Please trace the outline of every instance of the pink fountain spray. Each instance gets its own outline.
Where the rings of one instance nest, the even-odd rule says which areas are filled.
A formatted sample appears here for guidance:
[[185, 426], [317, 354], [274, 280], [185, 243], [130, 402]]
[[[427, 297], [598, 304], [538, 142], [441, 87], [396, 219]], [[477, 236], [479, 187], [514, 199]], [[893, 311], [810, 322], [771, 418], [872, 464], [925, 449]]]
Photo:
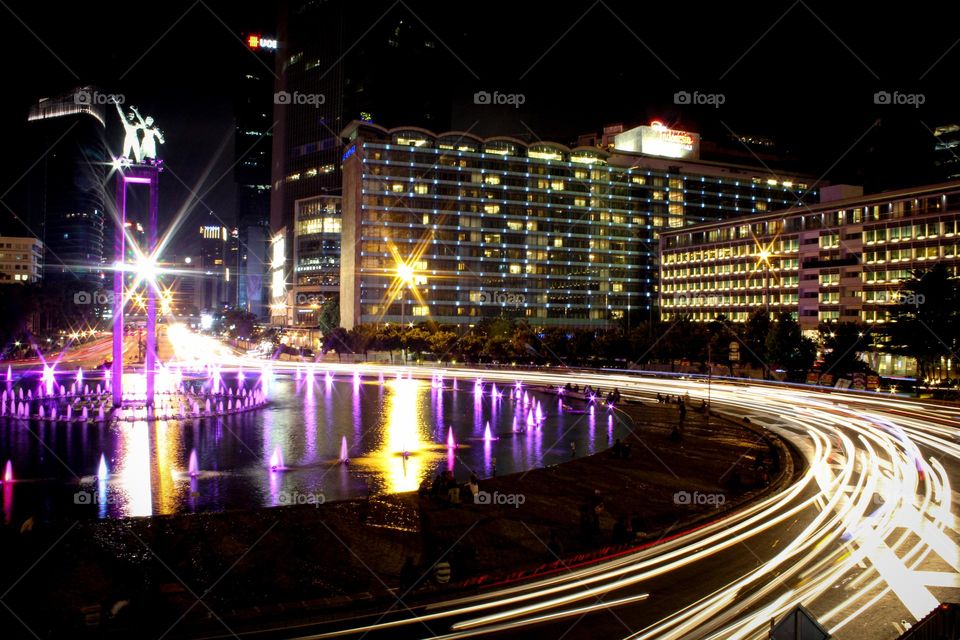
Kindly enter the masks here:
[[287, 468], [284, 463], [282, 452], [278, 444], [274, 450], [270, 458], [269, 465], [271, 471], [276, 472], [287, 470]]
[[188, 468], [188, 475], [192, 478], [198, 477], [200, 473], [199, 469], [198, 460], [196, 449], [192, 449], [189, 457]]

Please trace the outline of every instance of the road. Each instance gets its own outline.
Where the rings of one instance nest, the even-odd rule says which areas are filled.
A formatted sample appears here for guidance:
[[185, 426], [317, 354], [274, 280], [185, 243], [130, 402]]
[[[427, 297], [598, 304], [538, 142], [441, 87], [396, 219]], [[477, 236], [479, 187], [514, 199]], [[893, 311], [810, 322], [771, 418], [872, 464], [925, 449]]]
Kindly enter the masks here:
[[[790, 441], [808, 463], [791, 486], [696, 530], [683, 532], [657, 545], [552, 576], [453, 599], [408, 607], [401, 599], [385, 611], [347, 621], [296, 624], [290, 619], [281, 626], [240, 637], [324, 638], [339, 637], [531, 637], [663, 639], [764, 637], [771, 621], [802, 602], [837, 639], [892, 638], [943, 600], [960, 598], [960, 531], [954, 489], [960, 470], [960, 407], [874, 394], [827, 391], [757, 382], [721, 383], [634, 374], [539, 372], [381, 367], [362, 365], [316, 365], [319, 370], [402, 373], [428, 377], [434, 373], [500, 383], [563, 384], [569, 381], [610, 389], [614, 385], [629, 399], [648, 399], [655, 394], [688, 395], [695, 404], [709, 396], [714, 410], [764, 426]], [[264, 369], [265, 362], [236, 355], [207, 338], [178, 333], [172, 341], [181, 359], [193, 361], [208, 359], [223, 368]], [[273, 376], [294, 371], [298, 364], [276, 362], [269, 365]]]
[[[8, 361], [2, 364], [8, 364], [15, 370], [41, 369], [44, 364], [55, 364], [58, 371], [74, 370], [79, 367], [88, 370], [98, 367], [105, 361], [112, 360], [112, 335], [108, 333], [93, 340], [77, 345], [68, 346], [60, 351], [47, 353], [42, 358], [34, 358]], [[129, 334], [124, 341], [124, 347], [125, 361], [136, 357], [137, 343], [137, 334]]]

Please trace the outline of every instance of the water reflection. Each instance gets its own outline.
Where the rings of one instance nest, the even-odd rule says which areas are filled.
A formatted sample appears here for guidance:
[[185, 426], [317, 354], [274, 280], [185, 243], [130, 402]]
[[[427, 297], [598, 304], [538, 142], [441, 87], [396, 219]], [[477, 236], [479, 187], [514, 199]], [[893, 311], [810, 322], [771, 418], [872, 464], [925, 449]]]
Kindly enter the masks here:
[[[422, 480], [448, 468], [462, 481], [474, 473], [481, 478], [569, 461], [571, 440], [579, 455], [600, 450], [628, 432], [625, 424], [604, 410], [569, 412], [553, 396], [507, 386], [495, 393], [490, 383], [476, 385], [471, 381], [425, 381], [387, 376], [382, 384], [375, 378], [357, 382], [352, 375], [332, 377], [307, 370], [299, 379], [279, 377], [271, 381], [271, 405], [261, 411], [219, 418], [95, 425], [75, 423], [27, 425], [0, 421], [0, 460], [13, 459], [21, 483], [5, 484], [2, 493], [4, 516], [58, 514], [73, 517], [113, 517], [285, 505], [291, 495], [322, 495], [326, 501], [365, 495], [368, 490], [392, 492], [416, 490]], [[73, 504], [78, 482], [73, 472], [94, 482], [101, 451], [109, 462], [112, 477], [87, 488], [96, 499], [96, 505]], [[198, 472], [194, 477], [187, 472], [192, 449], [197, 450]], [[284, 458], [285, 470], [270, 470], [273, 451]], [[529, 422], [542, 404], [543, 421], [530, 427]], [[342, 463], [342, 442], [346, 442], [349, 464]], [[233, 388], [238, 381], [225, 374], [224, 384]], [[260, 382], [248, 375], [248, 387]]]
[[385, 383], [388, 392], [385, 397], [387, 421], [384, 426], [385, 430], [384, 446], [377, 454], [385, 470], [385, 484], [388, 492], [408, 491], [417, 489], [423, 476], [426, 459], [434, 454], [427, 445], [425, 438], [429, 438], [429, 426], [423, 421], [424, 413], [418, 409], [423, 400], [418, 392], [424, 384], [418, 380], [408, 379], [395, 379]]

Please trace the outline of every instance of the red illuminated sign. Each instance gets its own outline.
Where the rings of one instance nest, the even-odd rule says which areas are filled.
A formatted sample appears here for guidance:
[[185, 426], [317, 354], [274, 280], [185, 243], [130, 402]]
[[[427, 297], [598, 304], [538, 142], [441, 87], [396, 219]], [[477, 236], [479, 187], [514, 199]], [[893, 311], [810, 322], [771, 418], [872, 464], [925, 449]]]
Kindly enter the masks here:
[[276, 50], [277, 46], [277, 40], [274, 38], [265, 38], [258, 34], [250, 34], [247, 38], [248, 47], [252, 49], [259, 49]]

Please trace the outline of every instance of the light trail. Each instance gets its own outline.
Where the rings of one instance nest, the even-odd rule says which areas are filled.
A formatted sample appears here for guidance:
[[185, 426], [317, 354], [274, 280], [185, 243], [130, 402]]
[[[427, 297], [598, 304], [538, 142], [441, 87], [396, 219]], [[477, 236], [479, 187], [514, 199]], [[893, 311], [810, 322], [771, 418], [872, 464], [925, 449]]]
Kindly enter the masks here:
[[[368, 624], [303, 635], [302, 640], [348, 636], [397, 629], [424, 622], [448, 621], [446, 639], [530, 631], [533, 626], [614, 607], [660, 611], [659, 618], [628, 637], [632, 639], [763, 638], [771, 621], [800, 603], [812, 610], [832, 633], [868, 623], [893, 635], [891, 626], [870, 620], [877, 605], [896, 603], [907, 617], [920, 618], [938, 601], [929, 588], [960, 585], [960, 529], [950, 475], [960, 471], [960, 444], [957, 440], [960, 408], [891, 396], [833, 391], [760, 382], [714, 380], [710, 389], [711, 408], [734, 418], [746, 417], [792, 443], [806, 459], [807, 467], [791, 485], [704, 526], [652, 546], [562, 573], [436, 602]], [[657, 394], [707, 399], [707, 385], [702, 380], [584, 371], [530, 371], [271, 362], [272, 375], [287, 375], [308, 367], [317, 373], [428, 377], [441, 373], [444, 378], [514, 384], [562, 386], [568, 382], [620, 389], [626, 399], [648, 399]], [[691, 588], [689, 601], [668, 613], [656, 606], [656, 578], [676, 576], [771, 530], [790, 532], [779, 549], [748, 570], [723, 576], [725, 583], [706, 594]], [[223, 371], [262, 369], [265, 361], [235, 354], [217, 341], [170, 329], [181, 362], [214, 364]], [[844, 582], [850, 583], [837, 597], [829, 591]], [[939, 570], [924, 569], [935, 558]]]

